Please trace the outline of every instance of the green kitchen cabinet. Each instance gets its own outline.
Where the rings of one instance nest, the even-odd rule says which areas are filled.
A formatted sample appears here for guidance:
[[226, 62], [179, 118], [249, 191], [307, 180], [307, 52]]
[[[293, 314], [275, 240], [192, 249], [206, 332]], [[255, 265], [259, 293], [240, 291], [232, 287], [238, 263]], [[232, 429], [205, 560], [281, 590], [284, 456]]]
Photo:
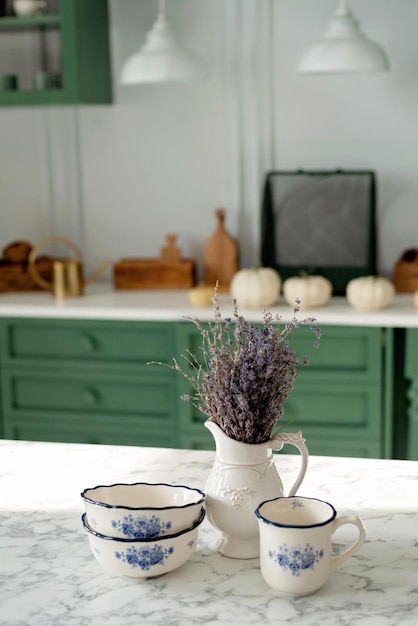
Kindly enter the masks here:
[[406, 446], [407, 452], [406, 458], [412, 460], [418, 460], [418, 329], [406, 329], [405, 350], [405, 358], [404, 375], [408, 382], [407, 393], [408, 402], [407, 413], [407, 442]]
[[3, 414], [3, 403], [2, 390], [1, 377], [0, 379], [0, 438], [4, 438], [4, 430], [3, 423], [4, 425]]
[[[16, 439], [172, 447], [195, 449], [214, 449], [214, 440], [204, 426], [205, 416], [190, 402], [183, 401], [180, 396], [191, 392], [191, 385], [180, 373], [151, 361], [172, 365], [174, 356], [182, 367], [188, 363], [181, 355], [195, 354], [199, 359], [202, 335], [190, 321], [133, 321], [26, 318], [1, 318], [0, 323], [0, 350], [2, 437]], [[279, 427], [289, 431], [301, 430], [306, 438], [310, 454], [323, 455], [391, 458], [393, 451], [393, 329], [368, 327], [324, 326], [319, 350], [312, 349], [313, 333], [307, 328], [298, 328], [294, 345], [300, 356], [311, 356], [310, 364], [302, 370], [286, 403]], [[292, 452], [292, 446], [286, 446], [283, 452]]]
[[[7, 51], [2, 53], [0, 61], [0, 73], [16, 75], [18, 82], [17, 89], [0, 89], [0, 106], [39, 105], [92, 104], [107, 104], [112, 102], [112, 91], [109, 28], [109, 14], [107, 0], [49, 0], [47, 13], [30, 17], [8, 16], [0, 18], [0, 46]], [[57, 83], [37, 90], [34, 84], [35, 74], [41, 72], [52, 74]]]
[[[393, 331], [379, 328], [326, 326], [321, 328], [322, 336], [319, 350], [312, 349], [314, 335], [309, 328], [298, 328], [295, 337], [295, 349], [301, 357], [310, 356], [310, 364], [301, 371], [296, 380], [293, 390], [287, 400], [279, 426], [290, 431], [301, 430], [312, 454], [323, 455], [389, 458], [392, 453], [392, 373]], [[212, 436], [203, 426], [205, 416], [189, 401], [178, 406], [180, 444], [187, 448], [214, 448]], [[182, 322], [176, 325], [177, 358], [181, 366], [187, 368], [187, 361], [181, 355], [193, 354], [199, 359], [201, 340], [200, 333], [192, 323]], [[192, 394], [192, 387], [182, 375], [177, 372], [178, 396]], [[292, 446], [286, 446], [284, 452], [292, 452]]]
[[108, 322], [88, 320], [29, 319], [20, 318], [0, 320], [2, 405], [4, 437], [15, 439], [172, 447], [177, 446], [176, 403], [176, 387], [172, 370], [147, 364], [152, 360], [169, 361], [174, 351], [174, 326], [154, 322]]

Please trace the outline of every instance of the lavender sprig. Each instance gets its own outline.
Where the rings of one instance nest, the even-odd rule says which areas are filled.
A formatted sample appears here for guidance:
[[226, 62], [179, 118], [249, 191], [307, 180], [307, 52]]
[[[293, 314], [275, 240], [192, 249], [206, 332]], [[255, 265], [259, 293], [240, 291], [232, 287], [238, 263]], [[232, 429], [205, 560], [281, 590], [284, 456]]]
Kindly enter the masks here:
[[307, 357], [300, 359], [296, 354], [293, 344], [295, 330], [302, 325], [309, 325], [315, 337], [313, 348], [318, 349], [321, 333], [313, 318], [297, 319], [297, 314], [300, 310], [300, 300], [295, 301], [292, 320], [281, 328], [280, 324], [281, 318], [264, 310], [262, 324], [249, 323], [238, 311], [237, 302], [233, 298], [233, 318], [222, 319], [216, 285], [213, 298], [214, 312], [214, 321], [209, 323], [209, 328], [204, 328], [198, 318], [185, 317], [197, 327], [202, 337], [201, 360], [189, 352], [182, 356], [188, 366], [183, 369], [175, 359], [170, 367], [183, 375], [193, 387], [193, 393], [181, 396], [183, 400], [192, 402], [199, 410], [213, 421], [230, 437], [236, 440], [252, 444], [263, 443], [269, 439], [277, 422], [282, 415], [285, 402], [292, 390], [297, 374], [310, 362]]

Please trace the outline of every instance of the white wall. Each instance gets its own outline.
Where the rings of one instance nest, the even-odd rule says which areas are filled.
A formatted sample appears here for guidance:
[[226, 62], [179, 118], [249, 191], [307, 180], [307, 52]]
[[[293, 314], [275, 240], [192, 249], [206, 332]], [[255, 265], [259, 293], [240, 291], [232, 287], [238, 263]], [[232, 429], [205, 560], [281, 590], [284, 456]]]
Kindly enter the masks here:
[[418, 209], [416, 199], [418, 195], [418, 48], [414, 24], [418, 19], [418, 2], [414, 0], [351, 0], [350, 5], [366, 34], [385, 48], [390, 58], [391, 69], [389, 73], [337, 76], [305, 76], [295, 73], [294, 68], [301, 53], [324, 29], [324, 25], [337, 4], [336, 0], [282, 0], [276, 3], [275, 57], [276, 61], [275, 108], [277, 122], [275, 128], [275, 167], [332, 168], [336, 167], [373, 169], [377, 172], [379, 225], [379, 270], [392, 276], [393, 265], [407, 247], [418, 247]]
[[157, 257], [167, 233], [176, 233], [184, 256], [195, 256], [201, 262], [202, 246], [215, 228], [214, 210], [219, 206], [227, 208], [227, 230], [240, 241], [242, 266], [258, 263], [260, 194], [264, 173], [272, 168], [365, 168], [377, 171], [379, 224], [379, 269], [388, 275], [404, 248], [418, 246], [417, 202], [418, 182], [418, 47], [414, 28], [418, 21], [417, 0], [351, 0], [351, 6], [367, 34], [386, 48], [392, 67], [388, 74], [326, 77], [300, 76], [294, 71], [300, 54], [323, 32], [337, 0], [167, 0], [167, 19], [186, 44], [206, 60], [210, 73], [208, 80], [194, 84], [121, 87], [116, 80], [123, 60], [142, 42], [156, 15], [157, 3], [153, 0], [110, 0], [112, 59], [114, 74], [115, 102], [111, 106], [0, 108], [0, 247], [20, 238], [36, 243], [45, 236], [60, 235], [74, 239], [82, 248], [88, 272], [107, 256]]

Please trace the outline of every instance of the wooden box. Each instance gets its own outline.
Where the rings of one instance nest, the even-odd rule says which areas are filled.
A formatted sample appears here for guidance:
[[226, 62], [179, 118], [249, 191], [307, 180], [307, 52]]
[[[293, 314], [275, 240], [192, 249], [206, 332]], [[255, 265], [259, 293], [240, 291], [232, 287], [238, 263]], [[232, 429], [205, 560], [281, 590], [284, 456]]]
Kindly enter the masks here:
[[[23, 241], [16, 241], [6, 246], [3, 250], [3, 255], [0, 259], [0, 292], [38, 291], [43, 289], [35, 281], [29, 272], [28, 263], [28, 258], [33, 246], [29, 242]], [[39, 273], [45, 280], [50, 281], [52, 274], [52, 260], [46, 256], [42, 256], [37, 259], [35, 263]]]
[[114, 287], [117, 289], [188, 289], [194, 286], [195, 282], [195, 262], [192, 260], [184, 260], [178, 263], [165, 263], [159, 260], [149, 259], [121, 259], [119, 262], [115, 263], [113, 269]]
[[196, 277], [196, 262], [192, 259], [181, 259], [179, 248], [175, 246], [176, 235], [167, 235], [167, 245], [161, 249], [161, 255], [159, 259], [147, 259], [125, 258], [114, 264], [113, 269], [113, 280], [115, 289], [189, 289], [195, 285]]
[[[28, 265], [25, 263], [16, 263], [0, 260], [0, 292], [38, 291], [44, 290], [34, 280], [28, 270]], [[37, 268], [42, 277], [49, 281], [51, 280], [52, 270], [52, 262], [48, 259], [39, 258], [36, 263]]]

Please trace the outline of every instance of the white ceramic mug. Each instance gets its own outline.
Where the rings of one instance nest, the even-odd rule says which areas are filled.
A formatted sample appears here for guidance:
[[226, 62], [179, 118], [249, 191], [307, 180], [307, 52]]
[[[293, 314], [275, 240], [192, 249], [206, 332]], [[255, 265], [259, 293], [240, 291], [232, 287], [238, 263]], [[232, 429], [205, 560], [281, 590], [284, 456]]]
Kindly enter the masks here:
[[[317, 499], [298, 496], [282, 497], [262, 502], [255, 511], [259, 523], [260, 539], [260, 566], [262, 575], [267, 584], [281, 595], [292, 596], [303, 596], [313, 593], [323, 586], [332, 572], [359, 549], [365, 539], [365, 528], [360, 518], [355, 515], [338, 515], [334, 507], [327, 502]], [[351, 524], [357, 527], [359, 535], [356, 541], [338, 556], [332, 556], [332, 536], [337, 529], [344, 524]]]

